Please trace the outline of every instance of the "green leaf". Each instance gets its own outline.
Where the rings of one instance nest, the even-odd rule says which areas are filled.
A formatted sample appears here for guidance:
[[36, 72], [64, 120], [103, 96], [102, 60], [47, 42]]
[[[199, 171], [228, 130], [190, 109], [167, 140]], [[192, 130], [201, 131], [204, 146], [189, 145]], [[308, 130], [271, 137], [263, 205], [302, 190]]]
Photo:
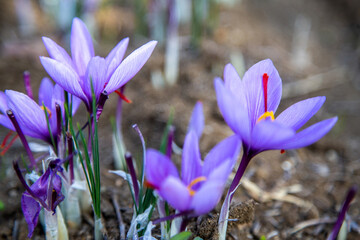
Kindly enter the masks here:
[[183, 231], [185, 232], [182, 232], [172, 237], [170, 240], [187, 240], [192, 234], [193, 233], [189, 232]]
[[263, 234], [260, 238], [260, 240], [266, 240], [266, 238]]
[[0, 211], [4, 210], [5, 206], [5, 205], [0, 199]]

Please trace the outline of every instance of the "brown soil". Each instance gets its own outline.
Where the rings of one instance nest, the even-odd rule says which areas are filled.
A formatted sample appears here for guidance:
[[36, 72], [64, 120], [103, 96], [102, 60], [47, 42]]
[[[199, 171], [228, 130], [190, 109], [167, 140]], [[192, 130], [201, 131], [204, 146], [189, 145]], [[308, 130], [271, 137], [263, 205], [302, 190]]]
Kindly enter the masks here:
[[[136, 77], [127, 85], [126, 94], [134, 103], [125, 105], [123, 128], [127, 148], [136, 156], [141, 154], [141, 144], [136, 133], [131, 128], [132, 124], [137, 123], [146, 139], [148, 147], [159, 147], [162, 133], [172, 108], [175, 110], [176, 143], [181, 147], [192, 108], [197, 100], [202, 100], [204, 107], [206, 125], [201, 142], [201, 151], [203, 155], [218, 142], [231, 134], [231, 130], [226, 126], [218, 109], [213, 84], [214, 76], [221, 76], [224, 67], [235, 53], [244, 57], [246, 69], [261, 59], [271, 58], [279, 72], [284, 84], [284, 89], [292, 94], [285, 95], [278, 112], [299, 100], [324, 94], [328, 99], [313, 122], [337, 115], [340, 119], [333, 130], [324, 138], [310, 147], [281, 154], [277, 151], [266, 152], [253, 159], [246, 172], [247, 183], [243, 183], [236, 192], [230, 217], [238, 220], [230, 223], [228, 239], [258, 239], [263, 235], [270, 239], [325, 239], [331, 230], [339, 209], [349, 187], [360, 182], [360, 128], [358, 124], [360, 120], [359, 35], [359, 20], [354, 13], [357, 2], [348, 0], [348, 5], [339, 5], [338, 1], [285, 1], [250, 1], [246, 0], [231, 7], [221, 7], [219, 23], [212, 36], [203, 39], [199, 50], [194, 52], [185, 38], [181, 54], [180, 75], [177, 85], [155, 90], [150, 83], [150, 71], [161, 69], [164, 61], [161, 47], [157, 48], [149, 61]], [[46, 75], [38, 59], [38, 55], [47, 55], [39, 37], [43, 35], [57, 38], [52, 26], [44, 24], [49, 18], [45, 16], [36, 18], [39, 22], [37, 31], [32, 35], [26, 37], [19, 34], [13, 6], [3, 0], [1, 9], [7, 9], [0, 19], [1, 40], [0, 63], [0, 74], [1, 90], [10, 89], [24, 91], [21, 75], [24, 70], [31, 70], [34, 90], [38, 88], [41, 78]], [[116, 176], [107, 172], [114, 168], [112, 155], [110, 117], [114, 115], [117, 99], [113, 94], [106, 104], [103, 115], [100, 120], [100, 140], [102, 168], [102, 212], [108, 239], [119, 239], [120, 235], [114, 202], [118, 203], [127, 230], [132, 216], [132, 204], [127, 184]], [[23, 150], [20, 142], [16, 142], [8, 153], [0, 159], [0, 200], [6, 205], [0, 212], [0, 239], [26, 239], [27, 227], [20, 208], [20, 198], [23, 191], [11, 167], [11, 162], [19, 157]], [[119, 21], [110, 21], [100, 26], [101, 32], [96, 50], [103, 56], [120, 39], [134, 32], [134, 25], [125, 19], [133, 17], [129, 7], [118, 6], [110, 10], [112, 14], [119, 14]], [[309, 60], [300, 67], [294, 56], [294, 27], [296, 19], [301, 22], [304, 18], [311, 23], [308, 45], [304, 51]], [[212, 213], [189, 225], [189, 229], [204, 239], [212, 239], [215, 235], [219, 205]], [[92, 213], [84, 214], [81, 229], [70, 231], [70, 239], [92, 239], [93, 224]], [[348, 211], [351, 219], [359, 224], [360, 208], [359, 193]], [[309, 219], [331, 219], [311, 226], [295, 229], [297, 225]], [[310, 78], [311, 84], [301, 92], [295, 84]], [[111, 29], [122, 29], [109, 44], [106, 40]], [[130, 40], [132, 50], [146, 40], [135, 37]], [[44, 239], [44, 234], [39, 225], [35, 230], [33, 239]], [[348, 235], [348, 239], [358, 239], [360, 229], [354, 228]], [[7, 130], [0, 127], [0, 141], [7, 134]], [[97, 17], [102, 19], [107, 15], [103, 13]]]

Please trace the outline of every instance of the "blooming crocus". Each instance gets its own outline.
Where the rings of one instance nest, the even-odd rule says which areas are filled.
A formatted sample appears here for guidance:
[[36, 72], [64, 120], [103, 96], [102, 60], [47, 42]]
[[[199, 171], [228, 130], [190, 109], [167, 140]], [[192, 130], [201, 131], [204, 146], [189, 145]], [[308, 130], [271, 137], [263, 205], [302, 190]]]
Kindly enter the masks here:
[[[11, 110], [24, 134], [31, 137], [43, 140], [51, 144], [51, 137], [53, 137], [57, 134], [58, 128], [57, 124], [58, 124], [56, 109], [56, 105], [63, 106], [64, 102], [64, 90], [57, 84], [54, 85], [48, 78], [44, 78], [41, 83], [39, 90], [39, 99], [38, 103], [27, 95], [13, 90], [6, 90], [5, 93], [0, 92], [0, 110], [3, 114], [0, 114], [0, 124], [1, 124], [11, 130], [16, 131], [12, 123], [6, 114], [7, 110]], [[73, 96], [72, 107], [72, 114], [74, 114], [79, 104], [79, 99]], [[48, 117], [51, 132], [50, 134], [46, 118], [45, 111]], [[62, 109], [62, 117], [64, 117], [65, 113], [64, 109]]]
[[165, 155], [154, 149], [148, 149], [146, 153], [146, 176], [148, 184], [153, 187], [162, 198], [169, 203], [172, 207], [180, 212], [186, 213], [190, 216], [198, 216], [206, 213], [210, 211], [215, 207], [221, 196], [226, 181], [237, 159], [241, 144], [239, 138], [235, 135], [227, 138], [215, 146], [208, 154], [202, 163], [199, 147], [199, 135], [203, 126], [202, 106], [199, 102], [195, 108], [190, 123], [189, 130], [185, 138], [182, 154], [181, 177], [179, 175], [175, 165], [172, 162], [168, 155]]
[[20, 169], [17, 162], [14, 162], [14, 168], [18, 177], [26, 190], [23, 194], [21, 200], [21, 205], [25, 219], [28, 225], [28, 231], [29, 229], [28, 237], [31, 238], [34, 230], [38, 222], [39, 214], [42, 207], [47, 211], [55, 213], [56, 208], [64, 198], [63, 194], [61, 192], [61, 185], [62, 187], [61, 179], [58, 173], [63, 171], [60, 165], [61, 161], [57, 159], [50, 162], [47, 169], [42, 176], [35, 181], [30, 187], [28, 185], [23, 177]]
[[221, 222], [227, 218], [227, 209], [232, 197], [233, 192], [236, 188], [248, 164], [253, 157], [259, 153], [266, 150], [282, 150], [300, 148], [311, 144], [317, 141], [321, 138], [333, 127], [337, 120], [337, 117], [327, 119], [312, 125], [303, 130], [299, 131], [304, 125], [321, 107], [325, 101], [325, 96], [316, 97], [307, 99], [294, 104], [275, 117], [275, 113], [280, 102], [282, 91], [282, 83], [278, 72], [274, 66], [271, 60], [267, 59], [259, 62], [249, 69], [241, 80], [234, 67], [230, 64], [226, 65], [224, 72], [224, 82], [219, 78], [215, 78], [215, 88], [217, 96], [218, 105], [223, 116], [226, 122], [233, 131], [241, 138], [243, 146], [243, 156], [238, 170], [231, 185], [220, 216], [220, 235], [224, 233], [221, 228]]
[[97, 104], [101, 94], [105, 91], [109, 94], [115, 91], [128, 82], [139, 71], [149, 58], [157, 42], [151, 41], [136, 50], [123, 60], [123, 57], [127, 48], [129, 39], [126, 38], [119, 42], [115, 48], [110, 52], [106, 58], [95, 56], [93, 44], [89, 31], [83, 22], [79, 19], [75, 18], [72, 23], [71, 36], [71, 56], [61, 47], [52, 40], [43, 36], [43, 41], [50, 57], [39, 57], [43, 66], [52, 79], [67, 91], [83, 100], [89, 111], [92, 105], [92, 85], [96, 99]]

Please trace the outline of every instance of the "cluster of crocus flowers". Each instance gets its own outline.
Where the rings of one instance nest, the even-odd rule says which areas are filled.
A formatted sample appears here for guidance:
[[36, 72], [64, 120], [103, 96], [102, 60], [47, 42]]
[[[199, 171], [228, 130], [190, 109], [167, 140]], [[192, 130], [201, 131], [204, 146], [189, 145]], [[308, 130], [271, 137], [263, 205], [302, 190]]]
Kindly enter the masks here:
[[[7, 111], [10, 110], [14, 115], [21, 129], [25, 135], [42, 140], [52, 145], [51, 138], [57, 136], [59, 127], [58, 117], [64, 118], [64, 109], [60, 108], [64, 105], [64, 90], [57, 84], [54, 85], [48, 78], [44, 78], [40, 84], [39, 93], [39, 99], [37, 103], [29, 96], [23, 93], [11, 90], [7, 90], [5, 92], [0, 92], [0, 110], [2, 114], [0, 117], [0, 124], [11, 130], [16, 131], [15, 127], [7, 115]], [[78, 107], [80, 102], [78, 98], [73, 97], [72, 112], [74, 114]], [[56, 105], [60, 106], [59, 112], [57, 114]], [[59, 114], [62, 116], [57, 116]]]
[[126, 84], [130, 80], [134, 77], [136, 73], [140, 70], [149, 58], [157, 43], [156, 41], [151, 41], [136, 50], [123, 60], [128, 45], [129, 39], [126, 38], [119, 42], [115, 48], [110, 52], [106, 58], [95, 56], [92, 40], [89, 32], [85, 24], [79, 18], [74, 18], [71, 31], [71, 56], [61, 47], [52, 40], [43, 36], [43, 41], [50, 57], [40, 57], [40, 61], [47, 72], [52, 78], [57, 83], [66, 91], [82, 99], [89, 111], [93, 103], [92, 91], [92, 87], [96, 98], [96, 103], [99, 104], [101, 93], [110, 94]]
[[318, 122], [303, 130], [299, 131], [307, 122], [321, 107], [325, 101], [325, 97], [316, 97], [304, 100], [294, 104], [275, 117], [275, 113], [279, 105], [282, 93], [282, 82], [278, 72], [274, 66], [271, 60], [267, 59], [259, 62], [252, 66], [245, 74], [242, 81], [233, 66], [230, 64], [226, 65], [224, 72], [224, 82], [218, 77], [214, 81], [218, 105], [226, 123], [242, 141], [243, 151], [242, 160], [231, 185], [224, 203], [219, 221], [219, 227], [220, 235], [225, 236], [228, 208], [234, 192], [237, 187], [244, 172], [251, 159], [259, 153], [268, 150], [280, 150], [293, 149], [307, 146], [317, 141], [330, 131], [337, 121], [337, 117], [332, 118]]
[[197, 106], [194, 111], [190, 124], [189, 131], [185, 138], [182, 154], [181, 178], [174, 164], [168, 156], [154, 149], [148, 149], [146, 153], [146, 174], [147, 184], [156, 190], [159, 196], [170, 204], [175, 209], [179, 211], [181, 215], [188, 217], [198, 216], [206, 213], [212, 210], [218, 202], [222, 194], [225, 183], [236, 161], [241, 145], [239, 138], [235, 135], [225, 139], [215, 146], [202, 162], [199, 147], [199, 139], [202, 129], [201, 119], [203, 120], [201, 109]]

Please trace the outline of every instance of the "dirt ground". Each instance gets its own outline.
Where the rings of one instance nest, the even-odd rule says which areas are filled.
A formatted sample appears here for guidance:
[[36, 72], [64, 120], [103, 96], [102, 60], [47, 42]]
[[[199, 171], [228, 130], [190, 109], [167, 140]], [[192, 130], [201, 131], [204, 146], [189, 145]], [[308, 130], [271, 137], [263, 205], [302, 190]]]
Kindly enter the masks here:
[[[284, 0], [260, 1], [241, 0], [232, 6], [221, 6], [218, 25], [210, 35], [201, 41], [200, 49], [196, 50], [190, 47], [187, 30], [183, 28], [180, 75], [176, 85], [154, 89], [149, 78], [152, 71], [162, 69], [164, 58], [163, 48], [158, 47], [146, 65], [127, 86], [126, 95], [134, 102], [125, 105], [123, 113], [123, 127], [126, 146], [136, 156], [141, 150], [141, 143], [131, 126], [137, 122], [146, 140], [148, 147], [159, 147], [162, 133], [172, 108], [175, 114], [174, 123], [176, 130], [175, 142], [181, 147], [192, 108], [198, 99], [203, 102], [206, 124], [200, 145], [203, 157], [218, 141], [233, 133], [225, 124], [218, 109], [213, 84], [214, 77], [221, 76], [225, 65], [231, 61], [240, 70], [245, 70], [258, 61], [267, 58], [272, 59], [283, 80], [283, 99], [278, 113], [295, 102], [310, 97], [324, 95], [327, 99], [324, 105], [311, 122], [317, 121], [337, 115], [339, 119], [333, 130], [320, 141], [306, 148], [288, 151], [284, 155], [277, 151], [271, 151], [260, 154], [252, 160], [233, 201], [231, 217], [239, 220], [230, 223], [228, 239], [259, 239], [263, 235], [268, 239], [325, 239], [331, 230], [346, 193], [351, 186], [360, 182], [360, 73], [359, 68], [360, 52], [360, 7], [357, 1], [317, 0], [288, 1]], [[41, 36], [48, 36], [60, 42], [60, 33], [54, 30], [51, 21], [45, 25], [49, 18], [40, 14], [39, 8], [36, 17], [37, 28], [33, 34], [26, 36], [20, 34], [12, 2], [2, 1], [0, 23], [0, 90], [11, 89], [23, 91], [22, 72], [27, 69], [31, 72], [33, 89], [37, 89], [41, 78], [46, 76], [38, 57], [47, 53], [41, 42]], [[132, 203], [126, 183], [107, 171], [114, 169], [111, 141], [111, 129], [109, 119], [115, 112], [117, 96], [111, 95], [100, 121], [100, 153], [102, 164], [102, 212], [109, 239], [119, 239], [118, 222], [114, 208], [114, 201], [118, 202], [127, 230], [132, 216]], [[15, 176], [10, 162], [19, 157], [23, 149], [20, 142], [16, 142], [0, 161], [0, 200], [6, 205], [0, 212], [0, 239], [26, 239], [27, 227], [20, 208], [20, 198], [23, 190]], [[127, 5], [103, 9], [96, 17], [101, 20], [105, 15], [118, 20], [105, 22], [101, 21], [95, 47], [97, 54], [104, 56], [122, 37], [131, 36], [129, 50], [133, 50], [148, 40], [134, 35], [131, 7]], [[216, 220], [220, 205], [212, 213], [189, 225], [189, 229], [204, 239], [210, 239], [215, 236]], [[360, 204], [358, 193], [349, 210], [348, 219], [353, 224], [347, 239], [360, 239]], [[91, 213], [83, 215], [81, 229], [70, 231], [70, 239], [92, 239], [93, 220]], [[44, 239], [44, 233], [39, 225], [35, 230], [33, 239]], [[105, 33], [113, 29], [118, 30], [110, 42]], [[7, 130], [0, 126], [0, 141], [7, 135]]]

